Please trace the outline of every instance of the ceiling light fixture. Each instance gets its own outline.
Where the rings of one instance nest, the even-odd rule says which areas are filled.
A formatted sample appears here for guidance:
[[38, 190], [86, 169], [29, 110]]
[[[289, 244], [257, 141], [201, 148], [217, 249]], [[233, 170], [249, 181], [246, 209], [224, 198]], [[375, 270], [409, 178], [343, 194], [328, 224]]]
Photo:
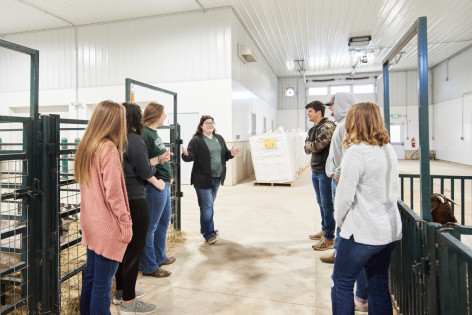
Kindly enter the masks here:
[[372, 38], [370, 35], [367, 36], [351, 37], [349, 40], [348, 46], [351, 48], [368, 46], [369, 45]]

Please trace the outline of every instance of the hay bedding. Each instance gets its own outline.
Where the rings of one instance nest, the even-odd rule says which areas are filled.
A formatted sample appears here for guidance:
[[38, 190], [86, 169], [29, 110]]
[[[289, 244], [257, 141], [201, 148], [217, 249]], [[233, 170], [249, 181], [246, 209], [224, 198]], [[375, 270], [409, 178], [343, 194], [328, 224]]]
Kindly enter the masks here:
[[[61, 283], [61, 314], [70, 315], [80, 313], [80, 296], [82, 281], [82, 272]], [[86, 261], [86, 254], [87, 248], [79, 243], [61, 251], [60, 263], [61, 276], [72, 270]], [[170, 251], [183, 244], [186, 239], [186, 232], [174, 230], [172, 226], [170, 226], [168, 232], [166, 242], [167, 251]], [[7, 286], [5, 294], [7, 304], [21, 296], [20, 286]], [[72, 223], [69, 228], [69, 239], [73, 239], [80, 235], [79, 232], [80, 225], [78, 221]], [[28, 314], [26, 306], [23, 306], [10, 314], [19, 315]], [[17, 277], [21, 276], [19, 272], [11, 276]], [[113, 286], [112, 293], [114, 292], [114, 284]]]

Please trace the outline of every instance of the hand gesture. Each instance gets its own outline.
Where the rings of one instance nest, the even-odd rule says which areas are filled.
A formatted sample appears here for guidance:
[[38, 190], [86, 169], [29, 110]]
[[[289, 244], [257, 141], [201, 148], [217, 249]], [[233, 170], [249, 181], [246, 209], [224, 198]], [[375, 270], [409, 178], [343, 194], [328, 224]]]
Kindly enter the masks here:
[[183, 145], [181, 146], [182, 152], [185, 156], [188, 156], [188, 153], [185, 147]]
[[235, 146], [233, 146], [230, 151], [232, 156], [234, 157], [235, 156], [238, 154], [239, 154], [240, 150], [236, 148], [233, 147]]
[[160, 158], [161, 163], [165, 163], [170, 160], [170, 159], [173, 154], [173, 153], [170, 152], [170, 148], [168, 148], [166, 152], [161, 155]]

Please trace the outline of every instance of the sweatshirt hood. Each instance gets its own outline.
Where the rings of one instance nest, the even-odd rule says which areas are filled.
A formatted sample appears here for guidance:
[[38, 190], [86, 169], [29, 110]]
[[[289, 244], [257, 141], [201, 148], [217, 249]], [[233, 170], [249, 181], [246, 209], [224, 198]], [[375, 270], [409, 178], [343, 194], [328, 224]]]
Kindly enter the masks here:
[[340, 92], [335, 94], [334, 107], [334, 117], [337, 122], [339, 122], [345, 118], [347, 110], [353, 105], [357, 103], [357, 102], [356, 98], [350, 93]]

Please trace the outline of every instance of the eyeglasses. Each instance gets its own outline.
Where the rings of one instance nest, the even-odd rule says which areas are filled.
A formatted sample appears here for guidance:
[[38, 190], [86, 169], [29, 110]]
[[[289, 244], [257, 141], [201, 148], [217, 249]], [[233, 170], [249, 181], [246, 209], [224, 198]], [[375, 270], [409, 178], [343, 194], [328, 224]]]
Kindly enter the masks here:
[[208, 126], [215, 125], [217, 124], [214, 122], [204, 122], [204, 124]]

